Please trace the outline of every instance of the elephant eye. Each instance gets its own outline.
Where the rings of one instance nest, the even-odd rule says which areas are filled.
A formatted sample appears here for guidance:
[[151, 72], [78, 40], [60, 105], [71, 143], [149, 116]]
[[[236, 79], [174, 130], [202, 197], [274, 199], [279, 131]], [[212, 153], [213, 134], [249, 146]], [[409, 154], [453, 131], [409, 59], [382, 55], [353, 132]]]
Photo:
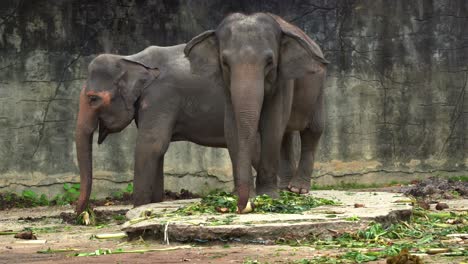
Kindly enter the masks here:
[[227, 69], [229, 69], [228, 58], [226, 54], [224, 52], [221, 57], [221, 60], [222, 66], [226, 68]]
[[90, 103], [94, 103], [98, 102], [101, 98], [99, 96], [95, 95], [90, 95], [89, 94], [88, 99]]
[[271, 57], [267, 57], [266, 64], [267, 67], [272, 65], [273, 63], [273, 58]]
[[229, 69], [229, 65], [226, 60], [223, 59], [222, 62], [222, 66], [226, 68], [227, 69]]

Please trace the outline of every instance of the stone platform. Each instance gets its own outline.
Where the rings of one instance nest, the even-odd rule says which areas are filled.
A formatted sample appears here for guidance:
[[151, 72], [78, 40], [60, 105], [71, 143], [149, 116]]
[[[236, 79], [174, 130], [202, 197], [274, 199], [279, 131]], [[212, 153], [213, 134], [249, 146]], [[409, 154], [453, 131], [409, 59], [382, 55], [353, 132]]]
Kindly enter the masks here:
[[287, 239], [302, 238], [308, 236], [312, 236], [320, 238], [327, 238], [343, 232], [351, 232], [364, 228], [372, 221], [388, 224], [407, 219], [411, 216], [412, 207], [408, 198], [400, 194], [381, 192], [357, 192], [328, 190], [326, 191], [313, 191], [309, 194], [317, 197], [330, 199], [341, 202], [341, 205], [327, 206], [321, 206], [300, 214], [227, 214], [196, 215], [188, 216], [170, 216], [157, 218], [141, 219], [145, 212], [150, 211], [154, 214], [167, 214], [188, 203], [195, 202], [199, 199], [166, 202], [141, 206], [128, 211], [126, 215], [129, 220], [123, 225], [122, 230], [128, 233], [130, 237], [144, 236], [172, 241], [231, 241], [264, 243], [281, 238]]

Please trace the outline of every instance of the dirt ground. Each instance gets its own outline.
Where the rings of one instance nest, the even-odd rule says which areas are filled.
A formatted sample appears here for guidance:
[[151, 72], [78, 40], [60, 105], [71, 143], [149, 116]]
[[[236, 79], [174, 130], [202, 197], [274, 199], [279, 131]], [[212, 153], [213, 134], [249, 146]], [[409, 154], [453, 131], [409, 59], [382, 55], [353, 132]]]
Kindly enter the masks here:
[[[2, 242], [0, 252], [0, 263], [113, 263], [250, 263], [285, 263], [290, 263], [319, 256], [333, 256], [345, 250], [319, 250], [309, 247], [296, 247], [276, 245], [244, 245], [240, 244], [200, 246], [196, 245], [184, 249], [188, 245], [176, 244], [166, 245], [153, 241], [127, 243], [123, 240], [99, 241], [89, 240], [85, 231], [81, 236], [82, 239], [70, 240], [66, 242], [54, 243], [53, 240], [42, 245], [26, 245]], [[107, 255], [84, 257], [74, 257], [72, 252], [49, 254], [38, 254], [38, 250], [46, 250], [50, 248], [73, 248], [80, 252], [93, 252], [96, 248], [153, 249], [169, 249], [179, 247], [183, 248], [173, 250], [154, 252]], [[462, 263], [463, 258], [442, 258], [436, 256], [429, 258], [425, 258], [425, 263]], [[384, 259], [367, 263], [380, 264], [387, 263]], [[58, 233], [53, 236], [62, 236]]]
[[[105, 240], [93, 238], [97, 234], [120, 232], [121, 217], [116, 217], [104, 225], [96, 226], [81, 226], [68, 224], [60, 217], [36, 217], [41, 214], [41, 210], [70, 211], [73, 207], [69, 207], [17, 209], [14, 213], [24, 216], [20, 219], [16, 218], [5, 220], [8, 211], [0, 211], [0, 231], [32, 229], [41, 243], [37, 244], [33, 241], [17, 239], [12, 235], [0, 235], [0, 263], [137, 263], [316, 263], [303, 261], [318, 256], [330, 257], [347, 252], [346, 248], [329, 249], [325, 250], [306, 246], [273, 245], [253, 244], [241, 244], [236, 242], [207, 244], [201, 243], [184, 244], [172, 242], [168, 245], [164, 244], [160, 241], [137, 239], [129, 242], [126, 238]], [[89, 253], [94, 252], [98, 249], [109, 249], [114, 251], [118, 249], [128, 250], [149, 249], [162, 250], [157, 252], [131, 253], [81, 257], [74, 256], [77, 253]], [[435, 255], [423, 257], [424, 263], [468, 263], [467, 257], [444, 257]], [[70, 251], [58, 253], [37, 253], [50, 249], [54, 250], [67, 249]], [[401, 192], [405, 191], [394, 187], [387, 190], [380, 187], [379, 191]], [[383, 259], [366, 263], [386, 263], [386, 260]]]

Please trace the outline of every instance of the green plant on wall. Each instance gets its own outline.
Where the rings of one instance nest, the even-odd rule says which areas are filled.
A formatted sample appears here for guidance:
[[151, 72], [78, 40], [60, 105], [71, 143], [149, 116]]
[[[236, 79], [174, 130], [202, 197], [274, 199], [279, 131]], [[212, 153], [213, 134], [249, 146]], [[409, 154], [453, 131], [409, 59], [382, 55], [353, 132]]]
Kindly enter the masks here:
[[121, 199], [123, 198], [125, 194], [129, 195], [133, 193], [133, 184], [131, 183], [129, 183], [125, 189], [117, 191], [112, 193], [112, 197], [117, 199]]
[[80, 192], [80, 185], [81, 184], [77, 183], [72, 184], [68, 183], [63, 184], [64, 194], [59, 194], [54, 197], [52, 201], [56, 203], [55, 204], [59, 205], [63, 205], [70, 204], [78, 199]]
[[32, 207], [33, 206], [44, 206], [49, 205], [49, 202], [46, 195], [44, 194], [43, 194], [40, 196], [37, 195], [34, 191], [30, 190], [24, 190], [22, 193], [21, 197], [24, 199], [25, 203], [30, 203]]

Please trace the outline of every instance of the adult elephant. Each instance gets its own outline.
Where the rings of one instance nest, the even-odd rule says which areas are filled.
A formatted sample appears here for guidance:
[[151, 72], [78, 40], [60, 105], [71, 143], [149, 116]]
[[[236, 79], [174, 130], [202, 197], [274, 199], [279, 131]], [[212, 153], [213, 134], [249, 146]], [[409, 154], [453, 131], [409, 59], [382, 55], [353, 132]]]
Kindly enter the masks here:
[[233, 166], [233, 173], [236, 180], [236, 188], [239, 195], [238, 208], [239, 212], [244, 212], [248, 202], [252, 175], [250, 167], [254, 151], [256, 134], [260, 132], [261, 144], [261, 154], [259, 168], [257, 172], [257, 194], [277, 195], [277, 175], [281, 157], [281, 163], [292, 164], [286, 150], [290, 148], [292, 131], [300, 131], [301, 139], [301, 156], [297, 170], [292, 170], [293, 166], [285, 166], [291, 179], [288, 186], [291, 191], [305, 193], [309, 191], [315, 151], [324, 126], [323, 109], [323, 91], [327, 62], [318, 45], [301, 30], [275, 15], [264, 13], [257, 13], [250, 15], [235, 13], [226, 17], [215, 30], [209, 30], [193, 38], [186, 46], [185, 53], [189, 59], [194, 73], [206, 76], [216, 82], [224, 83], [227, 99], [225, 114], [225, 135]]
[[102, 143], [108, 134], [121, 131], [134, 120], [138, 128], [138, 132], [135, 152], [134, 185], [134, 198], [133, 202], [135, 206], [163, 200], [164, 192], [163, 164], [165, 153], [171, 141], [190, 141], [201, 145], [213, 147], [226, 147], [223, 127], [225, 96], [221, 88], [214, 81], [191, 74], [190, 65], [183, 52], [185, 44], [169, 47], [152, 46], [137, 54], [126, 56], [107, 54], [99, 55], [89, 64], [87, 82], [80, 95], [79, 111], [76, 129], [76, 148], [82, 186], [76, 208], [77, 213], [81, 213], [87, 205], [90, 196], [92, 184], [92, 148], [93, 132], [99, 127], [98, 144]]

